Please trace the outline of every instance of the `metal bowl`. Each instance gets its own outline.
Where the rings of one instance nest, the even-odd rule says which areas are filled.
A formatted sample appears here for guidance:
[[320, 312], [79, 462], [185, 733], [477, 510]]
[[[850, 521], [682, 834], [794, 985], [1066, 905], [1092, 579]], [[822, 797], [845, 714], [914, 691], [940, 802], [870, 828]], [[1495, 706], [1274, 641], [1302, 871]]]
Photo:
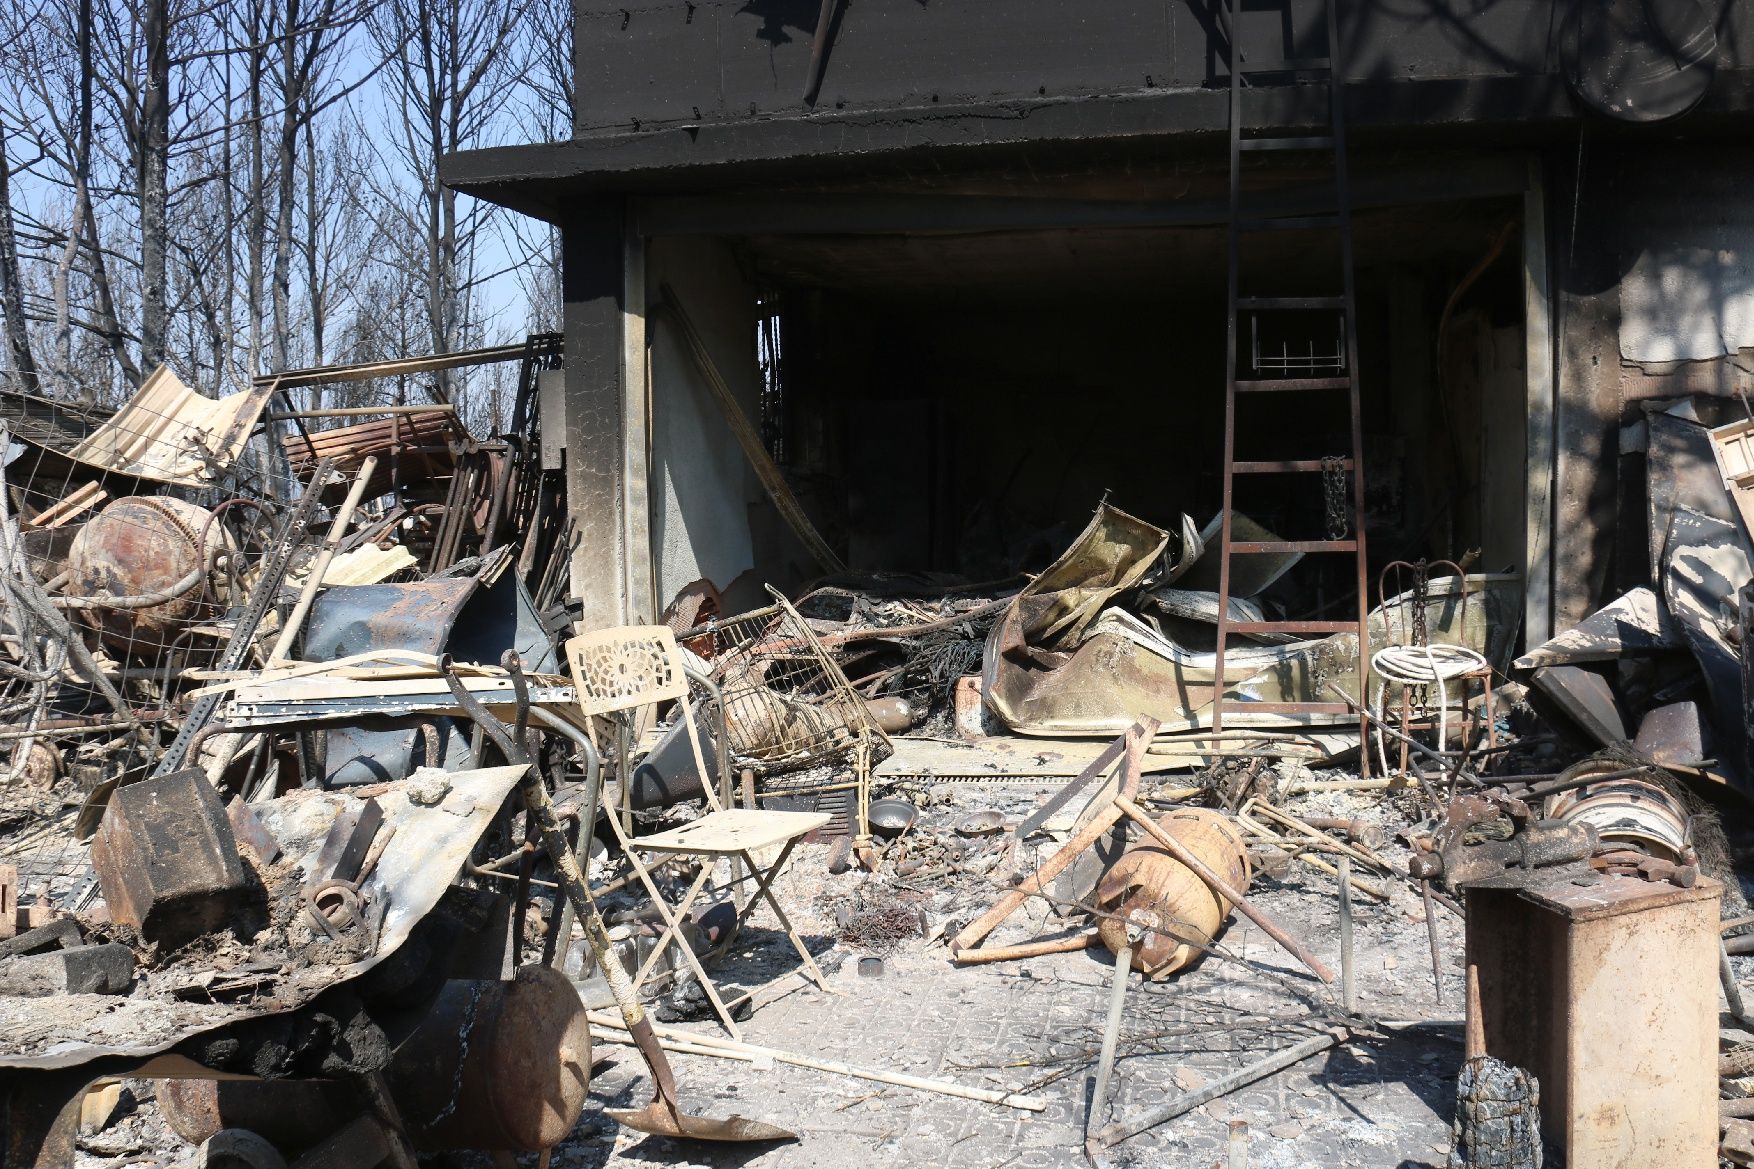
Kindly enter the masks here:
[[891, 797], [874, 801], [869, 805], [868, 818], [873, 834], [889, 839], [897, 837], [916, 821], [919, 815], [917, 808], [905, 799]]
[[971, 812], [956, 822], [955, 829], [960, 835], [972, 837], [988, 835], [1002, 830], [1007, 822], [1005, 814], [995, 809]]

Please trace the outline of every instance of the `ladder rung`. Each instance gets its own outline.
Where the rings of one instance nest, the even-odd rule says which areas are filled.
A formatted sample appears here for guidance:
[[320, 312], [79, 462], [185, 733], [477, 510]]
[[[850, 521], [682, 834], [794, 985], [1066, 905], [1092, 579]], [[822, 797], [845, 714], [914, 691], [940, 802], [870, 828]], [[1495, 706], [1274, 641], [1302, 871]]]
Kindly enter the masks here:
[[1315, 151], [1333, 149], [1336, 141], [1331, 136], [1290, 136], [1288, 137], [1272, 137], [1244, 138], [1239, 140], [1239, 148], [1244, 151]]
[[1236, 221], [1236, 227], [1240, 230], [1259, 231], [1332, 229], [1340, 226], [1341, 218], [1337, 213], [1305, 216], [1290, 216], [1266, 218], [1245, 218]]
[[1245, 74], [1255, 73], [1304, 72], [1330, 69], [1333, 65], [1329, 56], [1313, 56], [1301, 58], [1282, 58], [1252, 63], [1244, 59], [1242, 71]]
[[1351, 552], [1357, 550], [1357, 541], [1350, 539], [1338, 540], [1292, 541], [1253, 541], [1231, 542], [1228, 550], [1233, 554], [1315, 553], [1332, 552]]
[[1329, 634], [1358, 631], [1358, 621], [1308, 620], [1283, 620], [1278, 621], [1240, 621], [1227, 624], [1227, 632], [1242, 634], [1273, 633], [1316, 633]]
[[1341, 310], [1346, 307], [1346, 297], [1340, 296], [1286, 297], [1244, 296], [1237, 299], [1237, 309], [1252, 310]]
[[1335, 714], [1352, 715], [1356, 713], [1351, 706], [1345, 703], [1322, 702], [1253, 702], [1231, 700], [1222, 702], [1223, 708], [1234, 713]]
[[1349, 376], [1324, 378], [1238, 379], [1235, 383], [1236, 392], [1310, 391], [1350, 389], [1353, 383]]
[[[1232, 462], [1232, 471], [1236, 473], [1251, 474], [1319, 472], [1326, 469], [1323, 460], [1255, 460]], [[1353, 459], [1344, 457], [1341, 461], [1342, 469], [1348, 471], [1353, 470]]]

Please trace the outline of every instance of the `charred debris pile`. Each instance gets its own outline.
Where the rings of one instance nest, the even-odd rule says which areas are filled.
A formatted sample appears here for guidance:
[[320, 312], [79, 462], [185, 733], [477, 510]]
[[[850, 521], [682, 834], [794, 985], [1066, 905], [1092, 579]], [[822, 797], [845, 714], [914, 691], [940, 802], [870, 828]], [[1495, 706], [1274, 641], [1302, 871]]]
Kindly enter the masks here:
[[[656, 625], [580, 631], [569, 583], [576, 546], [557, 443], [536, 388], [560, 357], [553, 337], [478, 358], [524, 363], [510, 429], [479, 440], [444, 406], [390, 408], [327, 430], [285, 404], [286, 377], [212, 400], [162, 370], [108, 417], [31, 399], [9, 402], [1, 517], [0, 1064], [11, 1100], [43, 1118], [17, 1145], [52, 1160], [88, 1080], [136, 1072], [258, 1076], [249, 1092], [198, 1079], [159, 1096], [181, 1134], [208, 1142], [242, 1129], [294, 1151], [321, 1138], [362, 1166], [444, 1148], [548, 1150], [570, 1132], [585, 1104], [591, 1038], [636, 1046], [652, 1071], [654, 1102], [614, 1118], [642, 1130], [710, 1140], [789, 1140], [784, 1128], [683, 1112], [665, 1052], [773, 1061], [1037, 1111], [1038, 1096], [821, 1060], [743, 1042], [739, 1025], [774, 999], [767, 986], [733, 995], [713, 981], [752, 914], [775, 926], [789, 979], [823, 980], [824, 951], [795, 929], [773, 879], [787, 863], [842, 882], [837, 944], [865, 967], [906, 946], [968, 968], [1088, 951], [1112, 957], [1113, 1008], [1091, 1071], [1085, 1151], [1092, 1156], [1221, 1095], [1384, 1027], [1467, 1021], [1453, 1164], [1539, 1164], [1541, 1139], [1564, 1147], [1625, 1070], [1575, 1059], [1608, 1029], [1683, 1070], [1624, 1109], [1628, 1138], [1699, 1145], [1744, 1140], [1745, 1047], [1718, 1056], [1718, 985], [1739, 1028], [1744, 1008], [1730, 955], [1754, 948], [1734, 865], [1745, 767], [1750, 557], [1744, 427], [1707, 431], [1680, 409], [1649, 414], [1651, 581], [1514, 661], [1523, 596], [1516, 576], [1428, 562], [1388, 565], [1368, 599], [1368, 639], [1245, 631], [1309, 609], [1290, 552], [1228, 581], [1234, 637], [1218, 645], [1218, 520], [1154, 525], [1107, 505], [1044, 572], [997, 583], [843, 572], [736, 614], [707, 580], [682, 590]], [[1264, 1056], [1140, 1115], [1108, 1106], [1130, 993], [1206, 961], [1243, 961], [1222, 940], [1238, 914], [1273, 941], [1300, 1017]], [[1459, 965], [1438, 943], [1441, 917], [1467, 918], [1465, 997], [1431, 1020], [1387, 1020], [1357, 993], [1352, 920], [1360, 900], [1429, 935], [1434, 985]], [[1291, 871], [1339, 905], [1340, 937], [1314, 937], [1280, 910]], [[1649, 1024], [1617, 1016], [1578, 971], [1584, 947], [1648, 1006]], [[419, 363], [312, 375], [340, 380], [437, 367]], [[1052, 906], [1051, 929], [1019, 929], [1029, 907]], [[1028, 793], [1009, 804], [973, 797], [997, 784]], [[1238, 514], [1231, 529], [1266, 542], [1273, 534]], [[1275, 707], [1326, 702], [1338, 713], [1287, 714]], [[519, 1093], [485, 1086], [514, 1065]], [[304, 1132], [266, 1131], [290, 1108]]]

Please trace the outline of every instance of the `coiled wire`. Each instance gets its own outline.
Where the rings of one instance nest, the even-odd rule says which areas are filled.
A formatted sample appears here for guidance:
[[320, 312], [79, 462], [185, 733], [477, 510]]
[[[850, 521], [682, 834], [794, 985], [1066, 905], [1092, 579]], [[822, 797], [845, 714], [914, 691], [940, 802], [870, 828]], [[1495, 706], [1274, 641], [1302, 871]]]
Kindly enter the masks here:
[[[1447, 749], [1447, 682], [1488, 667], [1485, 656], [1469, 647], [1451, 644], [1387, 646], [1372, 655], [1372, 669], [1378, 681], [1375, 704], [1378, 726], [1385, 725], [1384, 699], [1387, 685], [1392, 682], [1404, 688], [1436, 686], [1439, 700], [1438, 746], [1440, 750]], [[1379, 732], [1376, 736], [1381, 774], [1389, 774], [1385, 736]]]

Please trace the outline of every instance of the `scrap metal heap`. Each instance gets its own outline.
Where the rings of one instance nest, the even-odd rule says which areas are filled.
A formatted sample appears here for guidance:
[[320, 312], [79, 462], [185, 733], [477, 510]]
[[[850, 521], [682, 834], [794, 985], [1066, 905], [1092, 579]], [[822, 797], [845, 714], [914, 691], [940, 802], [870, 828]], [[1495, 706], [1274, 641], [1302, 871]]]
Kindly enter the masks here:
[[[1467, 916], [1467, 1043], [1452, 1164], [1538, 1164], [1541, 1144], [1577, 1148], [1601, 1137], [1600, 1102], [1638, 1073], [1609, 1060], [1615, 1044], [1689, 1069], [1627, 1104], [1624, 1136], [1668, 1164], [1675, 1148], [1717, 1147], [1715, 980], [1738, 1021], [1743, 1003], [1717, 914], [1743, 910], [1728, 836], [1703, 796], [1743, 779], [1742, 675], [1754, 578], [1737, 479], [1717, 485], [1720, 516], [1652, 497], [1657, 591], [1639, 589], [1512, 664], [1518, 580], [1425, 561], [1383, 570], [1361, 647], [1356, 632], [1305, 640], [1259, 629], [1219, 645], [1211, 524], [1158, 527], [1106, 505], [1045, 572], [1003, 582], [841, 572], [737, 614], [708, 580], [681, 590], [658, 625], [575, 633], [562, 447], [541, 417], [558, 340], [535, 336], [522, 346], [375, 366], [282, 374], [215, 401], [160, 370], [113, 416], [10, 401], [0, 491], [0, 1082], [7, 1120], [0, 1164], [65, 1164], [84, 1089], [101, 1076], [162, 1075], [159, 1103], [178, 1133], [220, 1158], [366, 1167], [439, 1149], [548, 1150], [572, 1131], [586, 1100], [592, 1038], [639, 1048], [655, 1091], [647, 1108], [610, 1114], [638, 1130], [712, 1140], [789, 1140], [783, 1128], [684, 1113], [665, 1050], [785, 1063], [1034, 1111], [1041, 1097], [836, 1063], [742, 1042], [739, 1027], [767, 988], [726, 997], [708, 972], [759, 907], [818, 984], [823, 972], [772, 887], [793, 852], [850, 882], [837, 939], [876, 972], [897, 948], [939, 946], [956, 967], [1087, 951], [1112, 953], [1112, 998], [1085, 1124], [1089, 1156], [1381, 1025], [1355, 985], [1354, 901], [1420, 909], [1440, 990], [1439, 912]], [[1236, 912], [1307, 972], [1283, 1046], [1227, 1077], [1132, 1116], [1109, 1109], [1130, 990], [1234, 955], [1221, 939]], [[519, 360], [522, 370], [508, 432], [477, 440], [447, 405], [299, 412], [287, 388], [433, 371], [473, 360]], [[1294, 866], [1334, 888], [1339, 960], [1262, 897]], [[1295, 554], [1230, 579], [1230, 616], [1252, 627], [1286, 615]], [[1025, 815], [957, 806], [956, 776], [1065, 781]], [[1610, 965], [1656, 1021], [1635, 1036], [1587, 976]], [[1653, 413], [1651, 448], [1714, 438]], [[1335, 794], [1378, 801], [1370, 816], [1332, 816], [1307, 801]], [[1019, 909], [1034, 901], [1054, 908], [1049, 932], [1018, 934]], [[670, 1022], [716, 1019], [730, 1039], [653, 1023], [646, 1002]], [[1272, 709], [1340, 699], [1336, 718]], [[1749, 1083], [1729, 1059], [1726, 1091]]]

